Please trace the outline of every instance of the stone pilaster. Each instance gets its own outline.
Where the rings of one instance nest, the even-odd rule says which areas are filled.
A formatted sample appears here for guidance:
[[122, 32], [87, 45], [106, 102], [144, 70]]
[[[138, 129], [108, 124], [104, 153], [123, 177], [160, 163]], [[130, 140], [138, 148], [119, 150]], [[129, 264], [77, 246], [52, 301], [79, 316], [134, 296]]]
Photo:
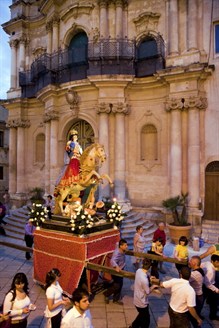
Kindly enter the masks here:
[[108, 37], [107, 32], [108, 27], [107, 26], [107, 4], [105, 0], [101, 0], [99, 1], [100, 15], [100, 24], [99, 28], [100, 32], [100, 38], [106, 38]]
[[53, 26], [52, 41], [52, 51], [54, 52], [58, 50], [59, 44], [59, 19], [60, 21], [59, 17], [55, 16], [54, 15], [52, 22]]
[[126, 169], [125, 148], [125, 134], [126, 136], [125, 129], [125, 115], [129, 114], [129, 109], [126, 103], [118, 103], [117, 104], [113, 104], [112, 111], [115, 115], [115, 155], [115, 195], [118, 200], [119, 201], [123, 201], [126, 199], [125, 176]]
[[52, 53], [52, 22], [50, 21], [46, 24], [47, 36], [47, 53], [50, 54]]
[[191, 51], [197, 50], [197, 17], [198, 13], [197, 8], [197, 0], [191, 0], [193, 1], [188, 1], [188, 18], [187, 22], [188, 26], [188, 50]]
[[12, 40], [14, 41], [10, 41], [11, 53], [11, 89], [15, 89], [17, 86], [17, 52], [18, 40]]
[[27, 40], [26, 36], [23, 35], [19, 40], [19, 69], [20, 71], [24, 71], [25, 67], [25, 48], [27, 41]]
[[116, 30], [115, 35], [116, 33], [116, 38], [121, 39], [123, 36], [123, 1], [121, 0], [116, 0], [116, 22], [115, 26]]
[[[100, 167], [99, 172], [101, 174], [105, 174], [103, 173], [110, 175], [109, 168], [109, 115], [111, 111], [111, 109], [110, 105], [104, 102], [103, 102], [99, 104], [97, 111], [99, 115], [99, 142], [104, 145], [104, 147], [107, 157], [107, 161], [104, 163], [103, 167]], [[103, 181], [103, 182], [104, 183], [99, 186], [99, 197], [100, 201], [103, 197], [110, 197], [110, 187], [107, 181]]]
[[179, 49], [178, 40], [178, 5], [177, 0], [170, 0], [169, 17], [169, 38], [170, 42], [169, 53], [170, 55], [174, 55], [178, 54]]
[[207, 99], [202, 97], [191, 97], [186, 101], [186, 105], [188, 108], [188, 184], [190, 203], [189, 202], [190, 207], [198, 209], [199, 202], [200, 196], [200, 129], [199, 122], [200, 120], [199, 115], [199, 111], [207, 108]]

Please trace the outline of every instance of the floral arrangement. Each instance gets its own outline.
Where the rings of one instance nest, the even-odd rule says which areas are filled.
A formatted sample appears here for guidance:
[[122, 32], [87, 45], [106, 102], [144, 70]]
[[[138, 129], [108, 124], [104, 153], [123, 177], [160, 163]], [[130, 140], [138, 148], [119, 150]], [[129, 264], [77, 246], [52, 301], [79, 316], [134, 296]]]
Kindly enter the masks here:
[[92, 228], [96, 220], [95, 219], [90, 213], [89, 209], [88, 209], [81, 205], [80, 205], [74, 210], [74, 214], [71, 215], [71, 220], [70, 218], [71, 226], [71, 230], [81, 235], [88, 233], [90, 228]]
[[107, 212], [107, 218], [109, 221], [114, 223], [114, 226], [119, 227], [122, 221], [126, 215], [126, 214], [122, 212], [122, 208], [116, 201], [116, 199], [114, 199], [114, 201], [110, 208]]
[[41, 204], [39, 204], [33, 203], [32, 206], [33, 207], [28, 209], [30, 210], [29, 215], [30, 219], [36, 227], [40, 227], [42, 224], [47, 218], [48, 214], [48, 210]]

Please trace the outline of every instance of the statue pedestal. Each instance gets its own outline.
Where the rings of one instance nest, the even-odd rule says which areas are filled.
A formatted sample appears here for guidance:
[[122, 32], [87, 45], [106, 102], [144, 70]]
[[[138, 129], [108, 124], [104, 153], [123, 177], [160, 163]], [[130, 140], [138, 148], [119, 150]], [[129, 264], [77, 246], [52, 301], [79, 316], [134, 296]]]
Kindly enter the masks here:
[[[111, 229], [90, 234], [84, 237], [75, 236], [68, 233], [51, 231], [41, 228], [43, 229], [35, 231], [34, 242], [34, 279], [41, 284], [45, 284], [46, 273], [53, 268], [57, 268], [61, 271], [60, 284], [65, 292], [66, 291], [71, 294], [78, 285], [87, 261], [98, 264], [102, 264], [103, 261], [107, 254], [112, 253], [116, 247], [116, 244], [120, 238], [119, 230]], [[99, 273], [95, 271], [91, 271], [89, 275], [91, 282], [96, 282]]]

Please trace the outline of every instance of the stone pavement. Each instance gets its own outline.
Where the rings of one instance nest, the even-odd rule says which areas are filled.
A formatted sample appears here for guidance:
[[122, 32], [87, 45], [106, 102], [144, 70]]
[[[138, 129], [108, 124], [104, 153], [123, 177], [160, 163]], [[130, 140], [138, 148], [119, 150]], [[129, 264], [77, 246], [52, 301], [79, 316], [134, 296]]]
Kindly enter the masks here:
[[[33, 281], [33, 262], [25, 260], [25, 255], [23, 251], [21, 251], [3, 246], [0, 246], [0, 302], [2, 302], [5, 294], [10, 288], [10, 286], [13, 276], [18, 272], [23, 272], [27, 275], [29, 282], [31, 301], [36, 304], [37, 309], [30, 314], [28, 321], [28, 328], [44, 328], [45, 324], [43, 316], [46, 302], [45, 293], [40, 286]], [[107, 306], [104, 302], [104, 298], [102, 293], [96, 295], [90, 306], [93, 319], [93, 324], [94, 328], [126, 328], [131, 324], [137, 313], [133, 305], [133, 281], [124, 278], [123, 297], [124, 306], [113, 304], [111, 301]], [[169, 298], [170, 296], [168, 290], [161, 289], [161, 293], [152, 292], [149, 297], [151, 320], [150, 328], [160, 327], [165, 328], [169, 327], [169, 320], [167, 311]], [[165, 280], [178, 276], [174, 264], [169, 263], [165, 263], [164, 266], [167, 273], [165, 275], [161, 275], [161, 280]], [[202, 327], [207, 328], [212, 327], [219, 328], [219, 322], [213, 321], [212, 323], [208, 318], [208, 307], [205, 305], [202, 313], [205, 318]], [[165, 254], [170, 257], [173, 253], [174, 245], [168, 242], [165, 248]], [[190, 256], [202, 253], [208, 246], [206, 243], [205, 246], [201, 248], [199, 252], [194, 252], [190, 246], [189, 248]], [[134, 271], [133, 268], [131, 257], [127, 257], [127, 270]], [[0, 240], [4, 240], [4, 236], [0, 236]]]

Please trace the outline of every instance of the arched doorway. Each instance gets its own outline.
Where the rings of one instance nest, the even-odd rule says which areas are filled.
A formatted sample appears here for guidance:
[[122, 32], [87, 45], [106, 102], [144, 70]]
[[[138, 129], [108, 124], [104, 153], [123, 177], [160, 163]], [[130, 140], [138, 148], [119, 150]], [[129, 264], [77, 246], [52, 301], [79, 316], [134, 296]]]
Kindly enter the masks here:
[[69, 134], [70, 130], [74, 129], [78, 131], [78, 140], [83, 150], [91, 144], [95, 142], [94, 131], [90, 124], [87, 121], [83, 120], [79, 120], [72, 125], [68, 132], [67, 140], [69, 140]]
[[215, 161], [208, 164], [205, 171], [205, 199], [204, 214], [204, 218], [207, 220], [215, 220], [219, 221], [219, 161]]

